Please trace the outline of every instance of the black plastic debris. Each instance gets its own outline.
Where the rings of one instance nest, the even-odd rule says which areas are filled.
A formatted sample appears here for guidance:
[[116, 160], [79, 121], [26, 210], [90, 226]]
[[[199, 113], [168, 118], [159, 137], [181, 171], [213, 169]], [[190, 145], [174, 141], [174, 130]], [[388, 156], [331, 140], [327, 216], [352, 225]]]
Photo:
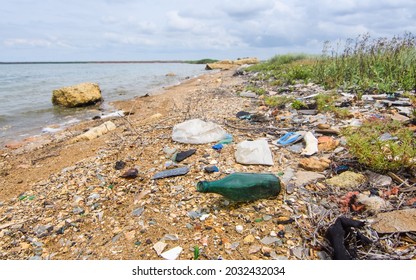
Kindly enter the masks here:
[[242, 119], [249, 119], [251, 118], [251, 114], [249, 112], [243, 111], [239, 111], [236, 115], [237, 118]]
[[176, 162], [180, 162], [184, 160], [192, 155], [196, 152], [196, 149], [191, 149], [189, 150], [177, 153], [175, 159]]
[[351, 219], [344, 217], [338, 217], [335, 223], [328, 228], [326, 233], [326, 237], [330, 243], [333, 249], [333, 254], [332, 258], [335, 260], [350, 260], [356, 258], [356, 252], [353, 251], [351, 247], [352, 244], [348, 244], [347, 236], [354, 236], [365, 245], [372, 243], [372, 241], [357, 231], [354, 235], [353, 228], [362, 228], [365, 224], [364, 222]]

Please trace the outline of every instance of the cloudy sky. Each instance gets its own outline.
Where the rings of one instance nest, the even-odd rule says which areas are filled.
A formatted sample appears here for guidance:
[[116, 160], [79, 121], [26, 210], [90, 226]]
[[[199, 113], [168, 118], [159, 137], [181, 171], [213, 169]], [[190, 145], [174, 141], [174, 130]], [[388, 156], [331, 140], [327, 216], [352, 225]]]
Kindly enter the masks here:
[[204, 58], [233, 59], [250, 56], [266, 59], [278, 54], [292, 52], [320, 53], [325, 40], [335, 41], [350, 38], [355, 38], [360, 34], [369, 33], [373, 38], [401, 35], [406, 31], [416, 34], [416, 0], [202, 0], [42, 0], [0, 0], [0, 61], [62, 61], [85, 60], [114, 60], [197, 59]]

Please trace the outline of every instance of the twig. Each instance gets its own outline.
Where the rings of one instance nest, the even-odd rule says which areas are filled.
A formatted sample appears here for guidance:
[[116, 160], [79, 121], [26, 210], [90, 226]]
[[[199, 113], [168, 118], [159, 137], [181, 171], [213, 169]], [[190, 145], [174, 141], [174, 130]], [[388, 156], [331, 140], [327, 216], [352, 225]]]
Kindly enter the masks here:
[[404, 185], [408, 188], [412, 188], [412, 186], [408, 184], [405, 180], [402, 179], [397, 175], [391, 172], [386, 173], [391, 177], [392, 177], [392, 179], [399, 183]]

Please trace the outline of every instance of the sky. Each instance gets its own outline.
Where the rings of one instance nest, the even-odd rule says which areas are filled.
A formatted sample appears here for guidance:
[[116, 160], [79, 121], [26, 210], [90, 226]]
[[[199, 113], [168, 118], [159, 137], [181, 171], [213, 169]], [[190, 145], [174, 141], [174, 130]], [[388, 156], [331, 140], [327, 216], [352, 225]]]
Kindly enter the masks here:
[[368, 33], [372, 38], [387, 37], [402, 35], [406, 32], [416, 33], [416, 0], [202, 0], [53, 0], [0, 0], [0, 62], [21, 61], [83, 61], [106, 60], [189, 60], [206, 58], [225, 59], [235, 59], [245, 57], [256, 57], [260, 59], [268, 59], [278, 54], [295, 53], [321, 54], [324, 41], [339, 42]]

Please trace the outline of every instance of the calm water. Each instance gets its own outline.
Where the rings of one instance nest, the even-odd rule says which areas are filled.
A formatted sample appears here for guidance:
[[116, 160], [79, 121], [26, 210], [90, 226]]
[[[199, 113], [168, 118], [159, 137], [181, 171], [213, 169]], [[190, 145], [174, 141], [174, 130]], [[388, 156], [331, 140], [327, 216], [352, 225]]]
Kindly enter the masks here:
[[[26, 64], [0, 65], [0, 145], [13, 139], [20, 139], [33, 135], [53, 132], [48, 127], [59, 125], [61, 128], [65, 126], [93, 116], [111, 113], [113, 109], [107, 104], [111, 101], [129, 99], [137, 96], [141, 96], [166, 86], [176, 84], [188, 77], [194, 77], [204, 73], [204, 65], [199, 65], [176, 63], [135, 63], [131, 64], [121, 63], [117, 64], [112, 63], [108, 64]], [[77, 84], [83, 82], [91, 82], [98, 83], [101, 89], [104, 102], [100, 107], [75, 109], [65, 109], [51, 105], [52, 90], [62, 87]], [[174, 73], [176, 76], [167, 76], [168, 73]]]

